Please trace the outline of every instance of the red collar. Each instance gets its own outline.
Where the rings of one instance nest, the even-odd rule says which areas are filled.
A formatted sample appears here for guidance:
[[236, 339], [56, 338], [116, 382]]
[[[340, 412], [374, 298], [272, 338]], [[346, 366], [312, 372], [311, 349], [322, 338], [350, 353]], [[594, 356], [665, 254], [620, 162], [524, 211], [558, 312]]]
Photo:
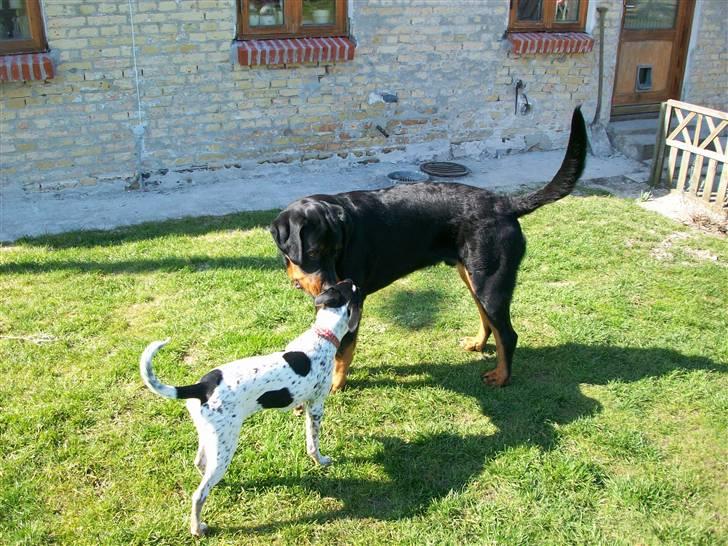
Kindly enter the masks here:
[[315, 326], [313, 328], [315, 334], [325, 339], [334, 345], [338, 349], [340, 345], [340, 341], [333, 332], [327, 329], [323, 329]]

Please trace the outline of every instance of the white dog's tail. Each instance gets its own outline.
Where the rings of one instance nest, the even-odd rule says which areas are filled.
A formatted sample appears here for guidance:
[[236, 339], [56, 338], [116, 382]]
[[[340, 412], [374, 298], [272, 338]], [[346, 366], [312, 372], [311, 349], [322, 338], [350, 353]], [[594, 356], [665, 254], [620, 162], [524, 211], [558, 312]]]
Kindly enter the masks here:
[[143, 381], [148, 388], [155, 393], [165, 398], [178, 399], [198, 398], [202, 404], [206, 403], [217, 387], [221, 382], [223, 377], [220, 369], [214, 369], [209, 372], [197, 383], [191, 385], [181, 386], [173, 386], [164, 384], [160, 382], [154, 373], [152, 367], [152, 359], [156, 352], [170, 341], [170, 337], [163, 341], [156, 341], [149, 344], [140, 357], [140, 373]]
[[140, 373], [143, 381], [148, 388], [155, 393], [163, 397], [168, 398], [175, 399], [179, 398], [176, 387], [164, 384], [160, 382], [154, 373], [152, 367], [152, 359], [156, 352], [170, 341], [170, 337], [165, 340], [152, 342], [148, 345], [140, 357]]

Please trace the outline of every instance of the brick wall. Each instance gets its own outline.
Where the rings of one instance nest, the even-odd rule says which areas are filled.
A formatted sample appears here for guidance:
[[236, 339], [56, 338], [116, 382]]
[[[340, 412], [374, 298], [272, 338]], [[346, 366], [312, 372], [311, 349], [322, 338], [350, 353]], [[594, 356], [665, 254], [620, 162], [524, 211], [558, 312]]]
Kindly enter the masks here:
[[[350, 2], [353, 33], [358, 43], [355, 60], [336, 64], [243, 68], [231, 60], [230, 47], [235, 25], [235, 0], [134, 0], [139, 96], [138, 106], [128, 3], [99, 0], [45, 0], [44, 5], [48, 40], [59, 60], [55, 78], [46, 82], [0, 82], [0, 182], [35, 189], [102, 182], [131, 176], [138, 168], [145, 171], [234, 164], [249, 161], [293, 161], [338, 155], [357, 161], [386, 157], [391, 151], [405, 149], [423, 157], [434, 154], [499, 153], [564, 146], [572, 108], [581, 103], [589, 121], [596, 105], [598, 43], [589, 54], [514, 56], [503, 36], [507, 23], [508, 0], [487, 0], [459, 3], [443, 0], [354, 0]], [[622, 0], [603, 1], [608, 5], [606, 43], [607, 48], [602, 120], [608, 120]], [[514, 80], [522, 78], [531, 108], [529, 115], [514, 114]], [[369, 103], [370, 93], [385, 90], [399, 94], [397, 104]], [[141, 112], [143, 138], [134, 140]], [[390, 135], [387, 139], [376, 128], [377, 124]]]
[[693, 29], [682, 96], [684, 101], [717, 109], [723, 111], [728, 111], [728, 27], [726, 27], [726, 10], [728, 4], [719, 0], [698, 0], [695, 15], [696, 19]]

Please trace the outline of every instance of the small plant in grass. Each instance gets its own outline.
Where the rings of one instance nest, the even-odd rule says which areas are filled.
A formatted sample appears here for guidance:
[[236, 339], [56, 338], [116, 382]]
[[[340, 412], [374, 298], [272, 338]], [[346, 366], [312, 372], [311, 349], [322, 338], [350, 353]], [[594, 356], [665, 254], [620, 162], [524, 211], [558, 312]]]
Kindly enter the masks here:
[[653, 194], [651, 190], [646, 190], [648, 191], [642, 191], [639, 198], [639, 201], [644, 202], [649, 201], [653, 199]]

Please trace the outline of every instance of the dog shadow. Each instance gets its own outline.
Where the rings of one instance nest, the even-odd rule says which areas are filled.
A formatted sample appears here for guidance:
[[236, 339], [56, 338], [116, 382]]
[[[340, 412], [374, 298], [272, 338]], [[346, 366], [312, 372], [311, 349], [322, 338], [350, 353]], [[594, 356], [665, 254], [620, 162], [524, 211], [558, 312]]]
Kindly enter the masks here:
[[[583, 394], [581, 384], [627, 384], [650, 378], [701, 370], [725, 373], [718, 365], [706, 358], [684, 355], [668, 349], [645, 349], [567, 344], [548, 348], [520, 348], [516, 354], [514, 383], [504, 389], [490, 389], [481, 383], [480, 375], [484, 368], [483, 360], [475, 360], [462, 365], [423, 363], [399, 366], [382, 366], [387, 372], [387, 378], [377, 379], [377, 368], [370, 369], [370, 378], [351, 382], [352, 389], [376, 389], [392, 387], [419, 388], [440, 387], [475, 399], [498, 431], [490, 435], [463, 435], [446, 432], [421, 436], [411, 441], [385, 436], [374, 436], [381, 447], [372, 458], [346, 458], [346, 463], [373, 463], [383, 469], [388, 479], [380, 480], [330, 478], [326, 472], [297, 477], [284, 477], [227, 486], [260, 491], [282, 487], [301, 488], [338, 501], [339, 509], [314, 513], [295, 519], [233, 529], [218, 529], [219, 532], [244, 532], [263, 533], [302, 523], [322, 523], [342, 518], [371, 518], [379, 520], [394, 520], [416, 516], [452, 491], [462, 490], [494, 459], [508, 449], [521, 446], [536, 447], [546, 452], [558, 447], [557, 428], [580, 418], [596, 415], [602, 411], [601, 403]], [[393, 371], [397, 377], [412, 375], [423, 380], [401, 382], [391, 376]]]

